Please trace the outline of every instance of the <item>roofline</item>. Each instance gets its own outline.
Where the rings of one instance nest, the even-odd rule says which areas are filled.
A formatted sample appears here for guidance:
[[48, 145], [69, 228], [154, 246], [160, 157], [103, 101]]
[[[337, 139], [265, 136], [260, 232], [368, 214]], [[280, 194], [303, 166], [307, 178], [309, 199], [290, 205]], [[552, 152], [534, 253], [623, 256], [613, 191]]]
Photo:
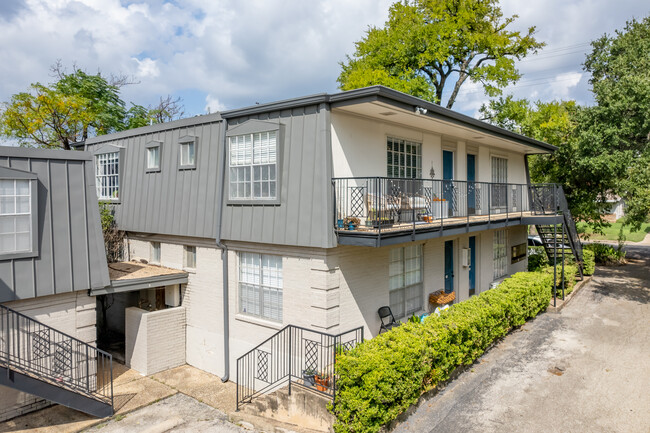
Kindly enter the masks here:
[[43, 159], [74, 160], [92, 161], [92, 154], [88, 152], [68, 150], [58, 149], [30, 148], [11, 146], [0, 146], [0, 157], [20, 158]]
[[213, 113], [211, 114], [194, 116], [173, 121], [155, 124], [104, 135], [89, 138], [84, 141], [73, 143], [72, 146], [79, 147], [96, 144], [108, 141], [112, 141], [123, 138], [165, 131], [172, 129], [198, 125], [222, 121], [221, 113]]
[[427, 113], [423, 115], [470, 128], [501, 138], [513, 140], [525, 145], [548, 152], [557, 150], [556, 146], [498, 127], [433, 103], [383, 86], [372, 86], [333, 94], [323, 93], [257, 105], [221, 112], [221, 117], [227, 120], [233, 118], [252, 115], [274, 111], [289, 109], [324, 103], [328, 103], [332, 108], [348, 105], [379, 101], [399, 106], [413, 112], [415, 107], [427, 108]]

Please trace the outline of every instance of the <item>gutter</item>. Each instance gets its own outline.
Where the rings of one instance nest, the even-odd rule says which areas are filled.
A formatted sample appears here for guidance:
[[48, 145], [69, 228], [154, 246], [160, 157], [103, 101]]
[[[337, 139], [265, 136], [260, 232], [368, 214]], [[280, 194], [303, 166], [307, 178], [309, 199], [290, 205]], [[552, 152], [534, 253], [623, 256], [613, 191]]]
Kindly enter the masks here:
[[217, 215], [218, 220], [217, 231], [217, 247], [221, 248], [222, 270], [222, 279], [223, 319], [224, 359], [225, 375], [220, 379], [223, 383], [229, 381], [230, 365], [229, 334], [229, 289], [228, 285], [229, 281], [228, 268], [228, 249], [221, 238], [222, 232], [222, 225], [223, 207], [225, 188], [225, 165], [227, 157], [226, 134], [227, 121], [223, 120], [220, 134], [219, 143], [223, 145], [223, 151], [222, 158], [219, 169], [221, 173], [219, 180], [222, 184], [218, 188], [221, 192], [220, 196], [219, 211]]

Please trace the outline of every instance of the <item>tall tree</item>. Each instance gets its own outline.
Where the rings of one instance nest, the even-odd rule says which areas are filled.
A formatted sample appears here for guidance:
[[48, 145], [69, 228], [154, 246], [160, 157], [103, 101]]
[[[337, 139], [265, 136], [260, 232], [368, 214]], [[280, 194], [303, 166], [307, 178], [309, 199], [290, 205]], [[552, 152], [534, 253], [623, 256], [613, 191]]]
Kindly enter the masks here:
[[521, 75], [513, 63], [545, 46], [533, 37], [535, 27], [528, 28], [526, 32], [513, 31], [508, 28], [516, 19], [516, 15], [504, 18], [497, 0], [407, 0], [391, 5], [388, 20], [383, 28], [370, 27], [361, 41], [357, 42], [354, 55], [341, 64], [342, 70], [338, 80], [341, 89], [346, 90], [380, 84], [441, 104], [446, 90], [451, 85], [451, 92], [446, 103], [447, 108], [452, 108], [461, 87], [468, 80], [481, 84], [488, 95], [497, 97], [505, 86], [517, 81]]

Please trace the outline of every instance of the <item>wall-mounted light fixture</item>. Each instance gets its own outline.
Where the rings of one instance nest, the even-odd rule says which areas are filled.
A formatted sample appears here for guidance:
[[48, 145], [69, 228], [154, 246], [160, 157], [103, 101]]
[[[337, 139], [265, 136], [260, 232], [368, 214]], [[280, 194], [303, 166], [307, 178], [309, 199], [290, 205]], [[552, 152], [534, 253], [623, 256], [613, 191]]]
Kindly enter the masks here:
[[415, 106], [414, 109], [415, 114], [421, 115], [419, 114], [426, 114], [428, 110], [426, 108], [418, 106]]

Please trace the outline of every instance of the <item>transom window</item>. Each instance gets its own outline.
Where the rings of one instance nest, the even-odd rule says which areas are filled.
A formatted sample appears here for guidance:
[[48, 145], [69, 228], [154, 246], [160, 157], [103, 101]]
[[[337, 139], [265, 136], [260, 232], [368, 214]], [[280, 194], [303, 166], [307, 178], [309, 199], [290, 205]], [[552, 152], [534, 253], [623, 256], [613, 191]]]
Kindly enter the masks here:
[[282, 257], [280, 256], [241, 252], [239, 256], [239, 312], [275, 321], [282, 322], [283, 314], [283, 292]]
[[103, 199], [114, 200], [119, 198], [119, 152], [110, 152], [112, 153], [99, 154], [95, 156], [96, 181], [97, 195], [99, 199]]
[[422, 172], [422, 156], [421, 143], [400, 139], [388, 137], [387, 142], [387, 173], [388, 177], [417, 179], [421, 178]]
[[493, 279], [496, 280], [506, 275], [507, 271], [507, 231], [504, 229], [494, 231], [493, 250], [493, 258], [494, 266]]
[[264, 132], [229, 137], [230, 161], [230, 199], [248, 199], [255, 200], [260, 199], [264, 200], [275, 199], [277, 195], [277, 131]]
[[0, 181], [0, 253], [25, 252], [31, 251], [32, 247], [31, 185], [29, 180], [19, 179], [4, 179]]
[[411, 246], [400, 248], [395, 248], [390, 250], [389, 270], [389, 304], [393, 313], [396, 318], [403, 318], [423, 309], [422, 245], [411, 245]]

